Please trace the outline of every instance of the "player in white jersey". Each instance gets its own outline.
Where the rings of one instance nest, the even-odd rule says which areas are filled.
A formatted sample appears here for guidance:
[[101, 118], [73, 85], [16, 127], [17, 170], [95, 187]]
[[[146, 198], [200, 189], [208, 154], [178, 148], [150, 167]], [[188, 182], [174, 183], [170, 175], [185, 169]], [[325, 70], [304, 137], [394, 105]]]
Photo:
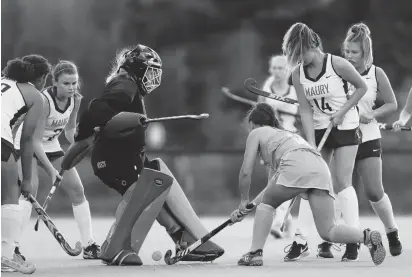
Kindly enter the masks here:
[[[273, 55], [269, 61], [269, 71], [270, 75], [263, 84], [262, 90], [284, 97], [297, 100], [296, 92], [293, 86], [288, 84], [288, 76], [286, 66], [286, 57], [282, 55]], [[283, 128], [291, 132], [297, 132], [298, 130], [295, 125], [298, 112], [298, 108], [297, 105], [293, 105], [265, 97], [259, 97], [258, 102], [266, 103], [272, 106], [276, 111], [279, 117], [280, 122]], [[280, 229], [289, 205], [291, 201], [286, 201], [276, 209], [273, 227], [272, 226], [271, 234], [276, 238], [282, 238], [285, 234], [288, 235], [291, 229], [292, 217], [289, 215], [284, 233]]]
[[[38, 120], [41, 115], [43, 106], [42, 98], [39, 91], [44, 87], [45, 81], [50, 71], [50, 65], [46, 59], [39, 55], [30, 55], [8, 61], [7, 65], [2, 72], [1, 87], [1, 118], [2, 124], [1, 141], [1, 236], [2, 240], [1, 249], [2, 255], [1, 262], [1, 272], [10, 272], [17, 271], [28, 274], [35, 272], [35, 266], [31, 263], [25, 261], [15, 254], [15, 242], [19, 240], [21, 223], [19, 200], [20, 194], [27, 196], [33, 192], [32, 183], [31, 164], [34, 151], [35, 136], [32, 135], [37, 131]], [[19, 127], [24, 121], [24, 125], [20, 139], [22, 159], [22, 178], [19, 182], [17, 159], [17, 154], [13, 144], [16, 132]]]
[[[35, 191], [37, 192], [38, 183], [38, 174], [37, 165], [44, 167], [45, 163], [54, 168], [60, 168], [64, 153], [58, 139], [60, 134], [64, 131], [67, 139], [70, 143], [74, 143], [74, 137], [76, 125], [76, 120], [81, 100], [81, 96], [78, 92], [79, 84], [79, 79], [77, 67], [73, 62], [67, 61], [61, 61], [53, 67], [52, 73], [53, 81], [53, 86], [49, 87], [42, 91], [45, 103], [43, 113], [44, 132], [42, 139], [42, 144], [46, 157], [45, 162], [36, 154], [33, 158], [33, 171]], [[84, 193], [84, 189], [80, 178], [75, 167], [64, 172], [61, 187], [69, 197], [72, 203], [73, 213], [81, 235], [83, 247], [83, 257], [86, 259], [97, 259], [101, 247], [97, 245], [93, 237], [92, 230], [91, 215], [89, 205]], [[32, 207], [30, 202], [20, 198], [20, 204], [23, 208], [22, 211], [23, 229], [29, 221]], [[18, 139], [15, 144], [16, 148], [19, 148]]]
[[399, 119], [393, 123], [394, 130], [396, 131], [400, 131], [400, 128], [406, 125], [409, 120], [410, 120], [412, 113], [412, 86], [411, 88], [408, 95], [405, 106], [402, 110], [400, 114]]
[[[352, 174], [358, 147], [360, 142], [359, 117], [356, 105], [361, 98], [365, 95], [367, 88], [366, 84], [353, 65], [343, 58], [331, 55], [323, 52], [321, 40], [315, 32], [303, 23], [296, 23], [289, 28], [284, 37], [282, 49], [288, 60], [289, 68], [293, 68], [292, 79], [297, 92], [302, 123], [308, 142], [315, 147], [319, 143], [329, 124], [333, 123], [333, 127], [322, 149], [322, 155], [329, 165], [333, 162], [338, 165], [334, 173], [334, 190], [339, 200], [344, 220], [349, 226], [359, 226], [359, 212], [357, 195], [352, 185]], [[306, 238], [296, 237], [296, 240], [290, 249], [289, 254], [299, 257], [307, 250]], [[318, 246], [318, 257], [334, 258], [330, 248], [332, 243], [324, 242]], [[348, 95], [348, 82], [354, 85], [355, 90], [352, 95]], [[342, 257], [342, 261], [348, 261], [346, 252]], [[358, 255], [356, 246], [356, 253], [350, 256]]]
[[[394, 112], [397, 110], [397, 101], [390, 83], [386, 74], [381, 68], [373, 65], [373, 61], [372, 40], [369, 29], [364, 23], [358, 23], [350, 27], [348, 31], [342, 48], [345, 58], [351, 63], [362, 76], [368, 87], [367, 93], [361, 99], [358, 104], [360, 116], [360, 128], [362, 135], [362, 141], [358, 149], [355, 167], [362, 183], [367, 197], [374, 211], [378, 215], [385, 227], [390, 249], [390, 253], [394, 256], [399, 256], [402, 252], [402, 245], [399, 239], [398, 232], [398, 226], [395, 221], [391, 202], [387, 194], [385, 193], [382, 181], [381, 136], [380, 129], [376, 119]], [[374, 109], [376, 98], [382, 99], [384, 103], [381, 107]]]
[[[282, 55], [275, 55], [270, 58], [269, 63], [269, 71], [270, 75], [265, 81], [262, 87], [262, 90], [284, 97], [292, 99], [297, 100], [296, 92], [293, 86], [288, 83], [288, 77], [286, 65], [286, 57]], [[273, 107], [277, 112], [282, 125], [285, 129], [292, 132], [297, 132], [298, 130], [295, 125], [298, 114], [298, 109], [297, 105], [293, 105], [272, 99], [264, 97], [259, 97], [257, 102], [262, 102], [267, 103]]]
[[318, 151], [298, 135], [283, 130], [273, 110], [268, 104], [259, 103], [251, 111], [248, 117], [249, 133], [246, 144], [243, 163], [239, 175], [239, 187], [241, 198], [239, 209], [232, 213], [231, 218], [233, 223], [239, 221], [245, 216], [242, 212], [250, 201], [249, 194], [251, 179], [256, 158], [258, 154], [272, 170], [273, 174], [269, 179], [266, 187], [252, 202], [257, 203], [256, 213], [254, 223], [252, 244], [249, 251], [238, 261], [238, 265], [247, 266], [263, 266], [263, 249], [272, 224], [273, 214], [276, 208], [284, 202], [299, 195], [309, 201], [312, 207], [317, 229], [323, 239], [339, 243], [358, 243], [363, 242], [368, 246], [373, 261], [377, 265], [383, 262], [385, 258], [385, 250], [381, 240], [380, 232], [368, 229], [362, 230], [354, 226], [336, 223], [334, 208], [334, 196], [331, 176], [328, 166]]

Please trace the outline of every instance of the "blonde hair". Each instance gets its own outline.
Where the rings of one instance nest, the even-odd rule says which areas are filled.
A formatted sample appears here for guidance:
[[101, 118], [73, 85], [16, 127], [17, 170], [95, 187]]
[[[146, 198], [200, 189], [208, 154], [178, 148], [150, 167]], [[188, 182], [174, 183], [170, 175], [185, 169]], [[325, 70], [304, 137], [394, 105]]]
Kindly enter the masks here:
[[351, 26], [348, 30], [346, 37], [342, 45], [342, 52], [345, 56], [345, 47], [348, 43], [353, 42], [359, 42], [360, 46], [363, 53], [363, 57], [365, 60], [365, 65], [368, 69], [373, 63], [373, 53], [371, 33], [367, 25], [361, 22]]
[[282, 46], [283, 55], [285, 55], [287, 60], [287, 65], [289, 73], [296, 66], [301, 63], [302, 55], [305, 51], [318, 47], [322, 50], [322, 43], [320, 38], [316, 32], [315, 32], [305, 24], [299, 22], [292, 25], [288, 30], [284, 36]]

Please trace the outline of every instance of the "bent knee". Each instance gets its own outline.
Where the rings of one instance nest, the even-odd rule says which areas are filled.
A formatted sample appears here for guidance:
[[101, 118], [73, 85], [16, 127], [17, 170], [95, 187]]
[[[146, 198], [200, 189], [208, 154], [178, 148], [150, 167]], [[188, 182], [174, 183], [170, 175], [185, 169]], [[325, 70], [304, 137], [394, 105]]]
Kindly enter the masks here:
[[384, 197], [384, 192], [383, 188], [369, 189], [368, 190], [365, 186], [365, 191], [366, 197], [367, 197], [369, 201], [373, 202], [377, 202], [382, 199], [383, 195]]
[[66, 192], [69, 197], [70, 198], [73, 205], [78, 205], [83, 203], [86, 199], [83, 186], [82, 185], [79, 185], [75, 186], [69, 186], [65, 187]]
[[318, 232], [321, 238], [326, 241], [332, 241], [332, 238], [330, 230], [322, 229], [323, 230], [318, 230]]

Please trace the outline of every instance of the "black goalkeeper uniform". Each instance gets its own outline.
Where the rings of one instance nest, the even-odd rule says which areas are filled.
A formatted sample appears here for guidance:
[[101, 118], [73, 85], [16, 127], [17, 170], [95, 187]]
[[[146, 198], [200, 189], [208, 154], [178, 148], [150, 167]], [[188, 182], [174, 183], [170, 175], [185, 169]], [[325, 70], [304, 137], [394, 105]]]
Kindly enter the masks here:
[[[118, 139], [108, 138], [101, 134], [97, 133], [92, 153], [91, 161], [95, 175], [107, 185], [123, 195], [126, 191], [137, 179], [144, 166], [148, 161], [144, 153], [145, 143], [145, 131], [143, 127], [132, 135], [125, 138]], [[75, 140], [79, 141], [94, 135], [94, 127], [102, 127], [115, 115], [121, 112], [130, 112], [146, 115], [142, 96], [136, 83], [127, 75], [118, 75], [107, 84], [102, 94], [97, 98], [91, 101], [87, 110], [81, 115]]]

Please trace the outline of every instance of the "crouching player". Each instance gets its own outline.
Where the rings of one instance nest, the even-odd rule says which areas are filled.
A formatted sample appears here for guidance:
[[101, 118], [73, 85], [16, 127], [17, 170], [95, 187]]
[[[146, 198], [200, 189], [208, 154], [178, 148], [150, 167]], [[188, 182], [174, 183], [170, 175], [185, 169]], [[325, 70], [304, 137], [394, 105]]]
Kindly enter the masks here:
[[[164, 162], [160, 159], [149, 161], [145, 154], [145, 127], [142, 123], [146, 114], [143, 97], [159, 86], [161, 82], [162, 66], [161, 59], [155, 51], [148, 47], [138, 44], [135, 48], [125, 49], [118, 54], [113, 71], [108, 77], [105, 88], [100, 97], [91, 101], [87, 110], [81, 115], [75, 140], [76, 142], [68, 151], [66, 155], [71, 155], [88, 144], [94, 143], [91, 160], [95, 175], [107, 185], [121, 194], [123, 198], [116, 211], [116, 220], [102, 246], [100, 258], [108, 265], [142, 265], [138, 253], [143, 242], [155, 219], [164, 227], [178, 248], [181, 249], [208, 233], [194, 211], [177, 181]], [[201, 246], [183, 260], [187, 261], [212, 261], [224, 254], [224, 250], [210, 241]], [[96, 130], [95, 138], [93, 142], [93, 135]]]
[[271, 177], [265, 190], [253, 201], [258, 205], [254, 221], [252, 245], [249, 252], [242, 256], [237, 264], [248, 266], [263, 266], [262, 254], [264, 245], [271, 228], [274, 210], [284, 202], [298, 195], [308, 200], [313, 213], [314, 220], [319, 234], [325, 240], [338, 243], [363, 243], [368, 246], [373, 261], [377, 266], [384, 261], [386, 255], [380, 232], [368, 229], [362, 230], [356, 227], [336, 223], [332, 182], [331, 176], [328, 166], [319, 152], [312, 147], [301, 137], [286, 131], [282, 130], [273, 110], [268, 104], [260, 103], [251, 110], [248, 119], [250, 132], [246, 144], [244, 159], [239, 177], [239, 185], [241, 196], [240, 208], [232, 213], [232, 222], [240, 221], [244, 216], [239, 213], [249, 202], [249, 193], [251, 178], [256, 157], [259, 153], [263, 160], [272, 167], [274, 173]]

